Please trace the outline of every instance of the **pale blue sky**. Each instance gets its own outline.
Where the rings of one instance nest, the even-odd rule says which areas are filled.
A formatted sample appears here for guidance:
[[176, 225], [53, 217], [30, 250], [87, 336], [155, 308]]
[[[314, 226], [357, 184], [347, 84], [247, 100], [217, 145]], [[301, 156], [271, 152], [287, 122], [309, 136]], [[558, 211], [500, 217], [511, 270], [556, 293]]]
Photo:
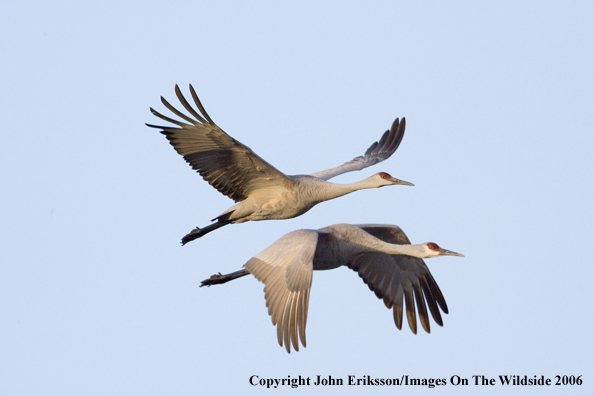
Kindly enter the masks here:
[[[322, 2], [144, 2], [58, 2], [24, 1], [5, 6], [0, 41], [2, 137], [0, 148], [0, 249], [0, 393], [10, 395], [189, 395], [233, 392], [245, 394], [300, 392], [331, 394], [394, 393], [396, 388], [326, 387], [268, 390], [248, 384], [250, 375], [276, 379], [301, 375], [441, 378], [504, 375], [584, 375], [584, 386], [535, 388], [470, 387], [406, 388], [407, 394], [502, 394], [584, 394], [593, 391], [592, 236], [593, 211], [594, 7], [591, 2]], [[199, 288], [200, 281], [217, 272], [232, 272], [283, 234], [301, 228], [317, 228], [340, 222], [399, 224], [414, 243], [432, 241], [467, 256], [426, 260], [450, 307], [442, 329], [432, 323], [432, 334], [396, 330], [391, 314], [352, 270], [344, 269], [314, 273], [307, 330], [308, 347], [289, 355], [276, 343], [276, 332], [265, 309], [261, 283], [247, 277], [219, 287]], [[178, 240], [194, 227], [205, 225], [232, 204], [191, 170], [158, 132], [143, 123], [159, 123], [148, 108], [162, 109], [160, 94], [175, 104], [174, 84], [193, 84], [209, 114], [222, 128], [287, 174], [309, 173], [332, 167], [363, 153], [397, 117], [407, 117], [407, 131], [397, 154], [379, 166], [336, 179], [348, 183], [382, 170], [414, 184], [358, 192], [318, 206], [299, 218], [228, 226], [182, 248]]]

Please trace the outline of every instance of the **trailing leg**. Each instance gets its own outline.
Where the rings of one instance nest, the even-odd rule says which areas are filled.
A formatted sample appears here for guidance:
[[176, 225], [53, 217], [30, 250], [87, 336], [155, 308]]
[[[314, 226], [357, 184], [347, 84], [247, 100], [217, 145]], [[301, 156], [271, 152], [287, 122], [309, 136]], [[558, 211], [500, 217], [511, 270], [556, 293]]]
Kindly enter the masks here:
[[213, 275], [209, 278], [201, 282], [200, 287], [206, 286], [210, 286], [216, 284], [220, 284], [251, 274], [245, 269], [244, 269], [228, 274], [224, 275], [220, 274]]
[[189, 242], [201, 237], [212, 231], [231, 223], [227, 221], [220, 220], [215, 223], [203, 228], [198, 227], [193, 230], [182, 238], [181, 242], [183, 246], [184, 245]]

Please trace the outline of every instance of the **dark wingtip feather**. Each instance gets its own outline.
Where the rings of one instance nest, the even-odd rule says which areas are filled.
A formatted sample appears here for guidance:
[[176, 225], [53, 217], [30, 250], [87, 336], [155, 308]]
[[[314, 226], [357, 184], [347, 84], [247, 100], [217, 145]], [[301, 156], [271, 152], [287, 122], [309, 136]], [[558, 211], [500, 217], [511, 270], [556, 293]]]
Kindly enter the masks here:
[[400, 330], [402, 329], [403, 313], [403, 309], [402, 305], [394, 305], [393, 308], [394, 321], [397, 328]]
[[418, 283], [413, 284], [414, 295], [418, 312], [419, 319], [424, 330], [428, 333], [430, 333], [430, 326], [429, 319], [426, 307], [426, 303], [422, 293], [420, 284]]
[[189, 86], [192, 97], [194, 100], [199, 110], [210, 124], [216, 125], [210, 117], [202, 105], [192, 85], [190, 84]]
[[[199, 122], [203, 124], [207, 123], [207, 122], [187, 101], [181, 92], [181, 91], [177, 85], [176, 86], [175, 91], [179, 101], [180, 101], [186, 110], [192, 114]], [[190, 83], [190, 89], [192, 92], [193, 88], [192, 85]]]
[[364, 155], [364, 157], [371, 155], [376, 148], [377, 148], [378, 144], [378, 142], [376, 141], [368, 148]]
[[417, 335], [417, 326], [415, 306], [413, 292], [412, 290], [408, 290], [404, 292], [407, 320], [410, 328], [413, 333]]
[[443, 326], [443, 321], [439, 309], [435, 300], [435, 298], [431, 292], [430, 288], [425, 278], [420, 278], [421, 288], [423, 292], [428, 306], [431, 314], [434, 320], [439, 326]]
[[377, 144], [382, 148], [388, 140], [389, 139], [391, 130], [386, 130], [380, 139], [379, 143]]
[[390, 131], [394, 133], [394, 137], [389, 146], [387, 151], [392, 153], [396, 151], [400, 144], [403, 138], [405, 130], [405, 118], [402, 118], [401, 122], [398, 118], [394, 121]]

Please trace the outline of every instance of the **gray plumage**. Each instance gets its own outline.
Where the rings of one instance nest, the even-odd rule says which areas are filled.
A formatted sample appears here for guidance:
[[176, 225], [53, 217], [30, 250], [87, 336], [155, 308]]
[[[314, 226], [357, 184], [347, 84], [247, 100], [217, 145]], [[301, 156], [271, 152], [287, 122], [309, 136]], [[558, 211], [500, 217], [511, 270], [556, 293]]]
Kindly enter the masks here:
[[395, 120], [391, 129], [385, 132], [379, 142], [373, 143], [363, 156], [357, 157], [338, 167], [308, 175], [287, 176], [260, 157], [249, 148], [231, 137], [218, 127], [206, 112], [190, 84], [190, 91], [198, 112], [189, 104], [176, 84], [175, 91], [181, 104], [194, 118], [189, 117], [176, 109], [161, 96], [162, 103], [173, 113], [185, 121], [179, 121], [165, 116], [151, 108], [151, 112], [156, 116], [177, 126], [159, 126], [146, 124], [151, 127], [159, 128], [179, 154], [210, 184], [223, 194], [234, 200], [237, 203], [215, 218], [217, 222], [204, 228], [196, 228], [182, 239], [182, 245], [227, 224], [261, 220], [293, 218], [306, 212], [318, 203], [339, 197], [357, 190], [398, 184], [407, 185], [413, 184], [394, 178], [383, 171], [358, 182], [349, 184], [337, 184], [326, 181], [340, 174], [369, 167], [390, 157], [399, 146], [405, 131], [405, 120]]
[[202, 282], [202, 286], [224, 283], [251, 273], [265, 285], [264, 289], [266, 305], [273, 324], [277, 326], [277, 340], [290, 353], [290, 344], [298, 352], [298, 339], [306, 347], [305, 332], [308, 306], [313, 270], [326, 270], [346, 266], [356, 271], [378, 298], [382, 299], [388, 309], [393, 309], [394, 320], [398, 330], [402, 328], [403, 311], [405, 307], [409, 327], [416, 335], [417, 329], [417, 314], [424, 330], [430, 332], [428, 309], [438, 326], [443, 326], [440, 310], [448, 314], [447, 305], [438, 285], [422, 259], [445, 255], [464, 256], [458, 253], [443, 249], [434, 243], [411, 245], [409, 239], [399, 227], [394, 225], [361, 225], [337, 224], [316, 230], [297, 230], [283, 236], [261, 252], [257, 254], [244, 265], [244, 269], [228, 275], [215, 275]]

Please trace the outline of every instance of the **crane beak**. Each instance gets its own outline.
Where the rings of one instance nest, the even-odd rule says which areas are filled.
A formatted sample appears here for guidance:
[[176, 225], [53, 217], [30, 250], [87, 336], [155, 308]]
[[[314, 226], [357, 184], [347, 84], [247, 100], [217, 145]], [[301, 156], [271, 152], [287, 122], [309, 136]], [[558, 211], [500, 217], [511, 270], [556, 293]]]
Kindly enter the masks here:
[[391, 180], [394, 184], [399, 185], [404, 185], [413, 186], [415, 185], [409, 182], [398, 179], [392, 177]]
[[440, 255], [449, 255], [454, 256], [465, 257], [464, 255], [459, 253], [455, 252], [440, 248], [439, 251]]

